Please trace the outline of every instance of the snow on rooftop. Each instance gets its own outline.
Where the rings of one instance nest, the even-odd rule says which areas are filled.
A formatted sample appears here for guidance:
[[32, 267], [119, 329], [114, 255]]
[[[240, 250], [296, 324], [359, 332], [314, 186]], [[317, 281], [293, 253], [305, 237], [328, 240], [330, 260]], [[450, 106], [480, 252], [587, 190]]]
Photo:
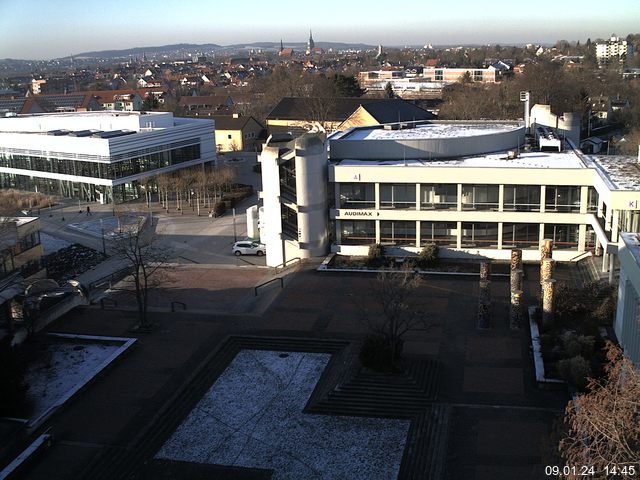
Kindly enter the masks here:
[[218, 379], [160, 450], [155, 457], [182, 461], [270, 469], [274, 469], [273, 480], [312, 478], [341, 478], [353, 480], [371, 480], [397, 478], [410, 421], [386, 419], [308, 414], [302, 413], [305, 405], [330, 358], [330, 354], [242, 350]]
[[591, 155], [586, 158], [593, 162], [601, 175], [610, 182], [610, 187], [614, 190], [619, 190], [636, 191], [640, 190], [640, 165], [637, 156], [607, 155]]
[[581, 169], [586, 167], [578, 155], [571, 151], [559, 152], [534, 151], [530, 152], [521, 152], [516, 159], [509, 159], [506, 152], [498, 152], [484, 155], [452, 159], [424, 160], [413, 159], [380, 161], [370, 160], [353, 160], [347, 159], [340, 161], [337, 165], [344, 166], [410, 166], [414, 167], [418, 166], [435, 168], [450, 167], [483, 168], [518, 168], [571, 169]]
[[496, 134], [517, 130], [523, 127], [523, 125], [514, 123], [500, 123], [488, 122], [484, 123], [474, 122], [468, 123], [431, 123], [418, 125], [414, 128], [408, 128], [397, 130], [389, 130], [382, 128], [368, 128], [356, 129], [338, 139], [342, 140], [411, 140], [465, 137]]

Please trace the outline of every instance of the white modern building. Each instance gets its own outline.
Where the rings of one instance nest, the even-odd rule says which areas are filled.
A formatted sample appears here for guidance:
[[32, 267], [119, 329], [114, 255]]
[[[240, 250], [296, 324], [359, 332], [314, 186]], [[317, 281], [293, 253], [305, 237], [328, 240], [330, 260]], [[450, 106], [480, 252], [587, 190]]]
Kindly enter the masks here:
[[596, 57], [599, 64], [604, 65], [614, 62], [624, 65], [626, 64], [626, 59], [633, 54], [633, 45], [629, 43], [625, 40], [621, 40], [618, 36], [612, 35], [609, 40], [603, 43], [596, 43]]
[[640, 235], [636, 233], [622, 233], [620, 236], [619, 249], [620, 273], [618, 292], [618, 302], [614, 328], [616, 336], [626, 355], [636, 366], [640, 368]]
[[139, 181], [142, 177], [149, 177], [217, 160], [214, 139], [214, 122], [209, 120], [173, 117], [172, 113], [164, 112], [143, 113], [135, 112], [99, 111], [24, 115], [0, 118], [0, 188], [15, 188], [102, 202], [123, 202], [140, 196]]
[[329, 252], [348, 255], [366, 255], [371, 244], [382, 243], [392, 255], [417, 254], [425, 244], [438, 243], [442, 256], [454, 257], [508, 259], [512, 248], [522, 248], [525, 260], [539, 260], [539, 245], [545, 238], [555, 242], [554, 259], [571, 262], [589, 254], [603, 255], [603, 270], [609, 269], [619, 241], [619, 232], [638, 232], [640, 217], [640, 170], [634, 157], [585, 156], [550, 128], [534, 125], [531, 130], [536, 136], [526, 144], [525, 125], [519, 122], [452, 122], [432, 121], [355, 128], [336, 133], [324, 141], [321, 134], [310, 134], [294, 142], [268, 141], [261, 156], [263, 183], [262, 237], [267, 241], [267, 263], [274, 266], [295, 257], [321, 256]]

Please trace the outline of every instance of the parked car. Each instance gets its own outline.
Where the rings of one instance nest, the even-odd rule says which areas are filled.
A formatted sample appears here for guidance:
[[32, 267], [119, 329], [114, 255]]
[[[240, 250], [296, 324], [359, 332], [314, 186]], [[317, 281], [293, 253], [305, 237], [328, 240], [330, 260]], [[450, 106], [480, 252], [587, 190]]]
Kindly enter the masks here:
[[234, 255], [238, 256], [242, 255], [251, 254], [259, 256], [263, 256], [266, 251], [265, 245], [258, 242], [248, 241], [239, 241], [233, 244], [232, 250]]

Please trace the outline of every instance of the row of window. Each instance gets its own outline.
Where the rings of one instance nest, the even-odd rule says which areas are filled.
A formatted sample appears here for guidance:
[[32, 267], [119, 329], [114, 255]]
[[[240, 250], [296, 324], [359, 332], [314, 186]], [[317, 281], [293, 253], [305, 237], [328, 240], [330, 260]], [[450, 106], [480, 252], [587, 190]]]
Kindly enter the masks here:
[[[440, 222], [420, 221], [418, 228], [415, 221], [380, 221], [380, 242], [387, 245], [408, 246], [417, 247], [417, 227], [420, 234], [420, 246], [434, 243], [441, 246], [456, 247], [458, 239], [458, 229], [457, 222]], [[460, 234], [463, 248], [498, 248], [498, 223], [474, 222], [462, 222]], [[540, 224], [526, 223], [510, 224], [504, 223], [502, 227], [502, 248], [538, 248], [540, 235]], [[369, 245], [376, 242], [376, 222], [371, 220], [340, 220], [341, 243], [345, 245]], [[544, 224], [544, 238], [552, 239], [557, 249], [577, 249], [578, 243], [579, 225], [567, 224]], [[591, 227], [587, 225], [587, 249], [595, 246], [595, 235]]]
[[[415, 184], [380, 184], [379, 205], [380, 209], [415, 209], [419, 200], [420, 209], [434, 209], [457, 210], [458, 200], [458, 184], [421, 184], [418, 198]], [[503, 209], [517, 211], [541, 211], [541, 186], [517, 185], [504, 185]], [[462, 209], [487, 210], [499, 210], [499, 185], [471, 185], [463, 184], [461, 201]], [[340, 199], [340, 207], [348, 209], [371, 209], [376, 207], [375, 188], [374, 183], [341, 183], [339, 187]], [[580, 212], [581, 186], [545, 186], [545, 211], [572, 212]], [[597, 210], [598, 199], [597, 192], [593, 187], [588, 187], [587, 210], [592, 213]]]
[[0, 167], [55, 173], [112, 180], [193, 160], [200, 158], [200, 145], [196, 144], [123, 160], [115, 163], [103, 163], [75, 160], [7, 154], [0, 155]]

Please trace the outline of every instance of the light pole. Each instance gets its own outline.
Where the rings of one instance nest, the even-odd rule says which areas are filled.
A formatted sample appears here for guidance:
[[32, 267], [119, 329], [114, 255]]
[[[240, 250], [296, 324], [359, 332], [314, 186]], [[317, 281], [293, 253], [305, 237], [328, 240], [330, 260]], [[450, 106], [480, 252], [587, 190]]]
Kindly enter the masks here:
[[106, 249], [105, 236], [104, 231], [103, 220], [101, 217], [100, 220], [101, 231], [102, 245], [102, 250], [104, 255], [106, 256]]
[[232, 210], [233, 223], [234, 241], [235, 243], [237, 240], [236, 221], [236, 211], [234, 207]]

